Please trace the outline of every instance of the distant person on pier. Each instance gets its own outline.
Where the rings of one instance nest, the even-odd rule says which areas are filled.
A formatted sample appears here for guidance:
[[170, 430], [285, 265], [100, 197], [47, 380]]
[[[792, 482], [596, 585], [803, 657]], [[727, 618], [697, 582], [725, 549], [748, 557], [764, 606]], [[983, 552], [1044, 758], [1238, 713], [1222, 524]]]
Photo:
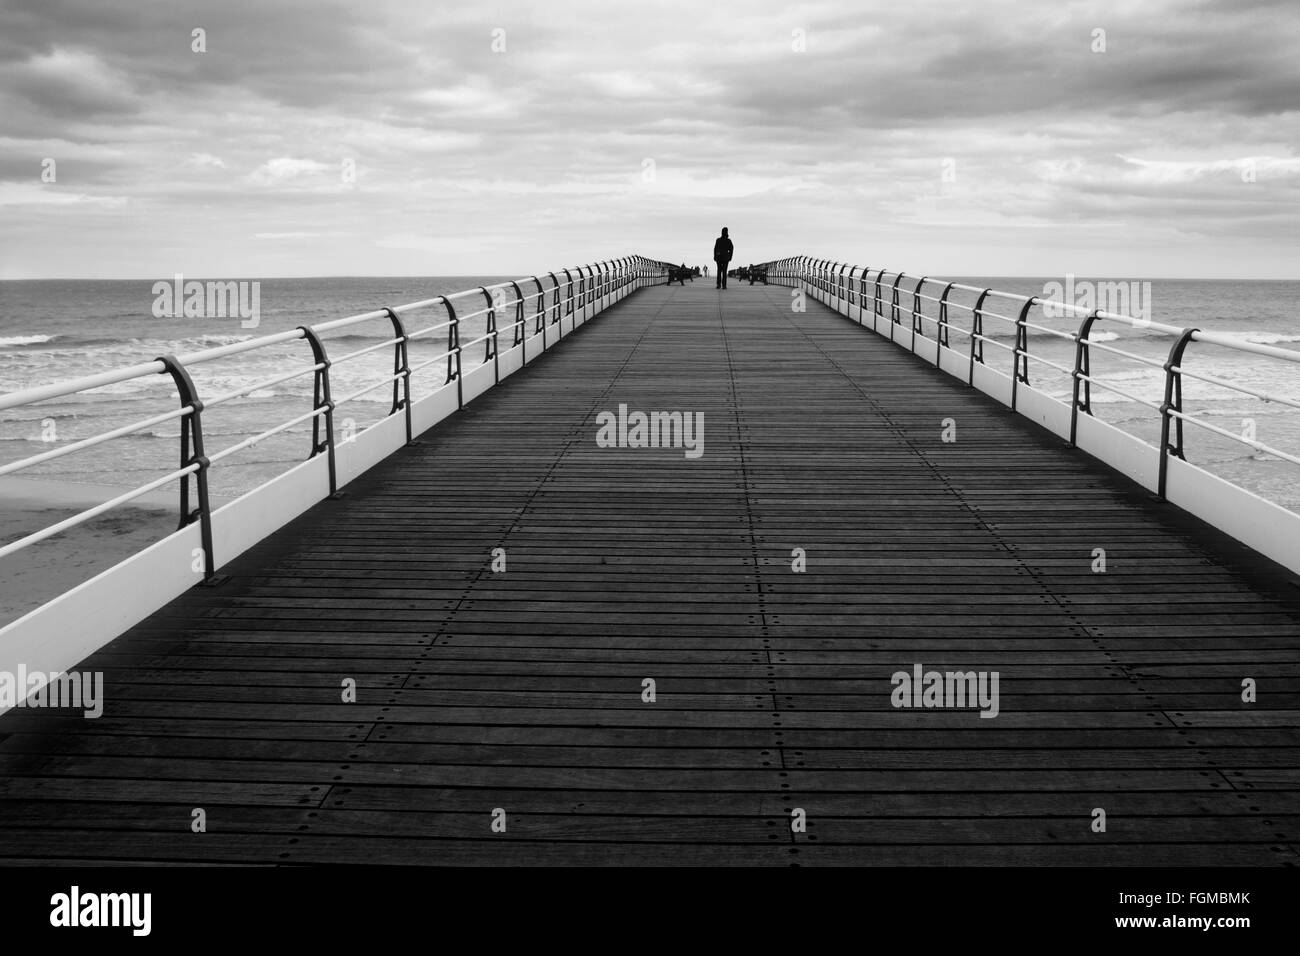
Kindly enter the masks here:
[[708, 269], [707, 265], [706, 265], [702, 267], [703, 273], [703, 277], [708, 277]]
[[717, 279], [716, 288], [725, 289], [726, 285], [728, 266], [734, 252], [734, 247], [728, 236], [728, 227], [723, 227], [719, 238], [715, 241], [713, 257], [717, 270]]

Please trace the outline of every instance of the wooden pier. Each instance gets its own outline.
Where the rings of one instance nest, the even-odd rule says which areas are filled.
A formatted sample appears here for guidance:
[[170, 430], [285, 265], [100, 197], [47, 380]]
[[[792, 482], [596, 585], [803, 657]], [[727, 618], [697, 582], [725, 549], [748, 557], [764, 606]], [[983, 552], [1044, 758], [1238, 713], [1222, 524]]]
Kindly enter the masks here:
[[[377, 863], [412, 864], [1294, 865], [1300, 861], [1300, 592], [1290, 576], [981, 394], [811, 300], [796, 313], [787, 288], [699, 282], [638, 292], [327, 500], [223, 569], [222, 583], [194, 588], [82, 663], [77, 670], [105, 672], [105, 713], [99, 720], [21, 709], [0, 718], [0, 862]], [[923, 669], [999, 672], [999, 715], [984, 720], [975, 708], [894, 708], [891, 674]], [[597, 447], [597, 416], [619, 408], [704, 414], [704, 450]], [[1242, 702], [1244, 679], [1258, 683], [1258, 701]], [[1106, 572], [1093, 572], [1095, 548], [1106, 549]]]

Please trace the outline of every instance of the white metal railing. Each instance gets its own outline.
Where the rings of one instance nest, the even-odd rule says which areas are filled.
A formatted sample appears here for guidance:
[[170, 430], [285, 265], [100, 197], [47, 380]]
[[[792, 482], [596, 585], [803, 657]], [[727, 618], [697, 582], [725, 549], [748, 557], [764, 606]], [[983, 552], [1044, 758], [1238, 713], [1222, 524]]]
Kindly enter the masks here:
[[[1029, 330], [1049, 335], [1074, 343], [1074, 362], [1070, 369], [1037, 355], [1033, 360], [1069, 376], [1072, 381], [1069, 434], [1071, 445], [1076, 442], [1080, 414], [1092, 416], [1091, 388], [1096, 386], [1151, 409], [1160, 415], [1159, 471], [1155, 491], [1165, 498], [1170, 457], [1185, 459], [1183, 423], [1189, 423], [1286, 462], [1300, 465], [1300, 457], [1249, 437], [1235, 433], [1184, 411], [1182, 381], [1184, 376], [1271, 403], [1300, 409], [1300, 399], [1268, 393], [1183, 367], [1188, 345], [1201, 342], [1241, 353], [1300, 365], [1300, 352], [1254, 342], [1230, 335], [1160, 323], [1123, 314], [949, 281], [801, 256], [762, 264], [770, 281], [788, 285], [803, 282], [825, 295], [901, 326], [908, 315], [914, 353], [918, 335], [923, 343], [933, 341], [936, 366], [953, 333], [967, 338], [968, 381], [973, 383], [976, 366], [986, 366], [984, 347], [992, 346], [1010, 353], [1012, 408], [1020, 385], [1029, 385]], [[1164, 400], [1158, 404], [1138, 397], [1092, 372], [1092, 350], [1105, 351], [1164, 374]], [[1164, 361], [1121, 349], [1091, 337], [1097, 322], [1113, 323], [1166, 336], [1172, 340]], [[1028, 321], [1031, 308], [1043, 303], [1081, 320], [1076, 330], [1060, 330]], [[997, 320], [1015, 328], [1014, 345], [1008, 345], [985, 333], [984, 320]], [[959, 309], [970, 317], [970, 330], [951, 324], [950, 311]], [[950, 298], [954, 290], [975, 295], [974, 304], [963, 304]], [[1015, 316], [995, 311], [998, 302], [1008, 303]], [[932, 303], [935, 315], [926, 315], [922, 302]]]
[[[501, 380], [498, 364], [502, 348], [524, 347], [524, 364], [528, 340], [540, 334], [544, 350], [549, 329], [576, 312], [630, 286], [637, 288], [666, 281], [668, 264], [639, 256], [628, 256], [430, 298], [177, 356], [167, 355], [128, 367], [0, 395], [0, 411], [35, 404], [107, 386], [162, 374], [172, 376], [181, 404], [175, 409], [0, 466], [0, 476], [10, 475], [172, 421], [181, 420], [179, 467], [156, 479], [0, 547], [1, 559], [174, 482], [180, 481], [180, 525], [200, 523], [207, 579], [214, 575], [209, 474], [211, 467], [273, 436], [310, 421], [312, 426], [311, 458], [324, 453], [328, 458], [330, 494], [336, 491], [334, 411], [341, 406], [379, 388], [392, 386], [392, 405], [386, 417], [404, 414], [407, 441], [412, 440], [411, 377], [433, 366], [446, 364], [441, 386], [456, 384], [458, 406], [463, 405], [462, 375], [493, 362], [494, 382]], [[314, 376], [312, 408], [211, 454], [205, 450], [202, 422], [207, 410], [266, 388], [310, 374]], [[304, 339], [312, 350], [312, 362], [251, 385], [209, 398], [202, 397], [188, 371], [196, 366]], [[331, 394], [331, 368], [391, 348], [394, 371], [338, 399]], [[393, 336], [336, 357], [330, 357], [323, 335], [377, 321], [391, 323]], [[407, 344], [445, 332], [447, 349], [412, 367]], [[409, 332], [403, 317], [433, 306], [443, 309], [446, 320]], [[470, 319], [484, 319], [487, 331], [468, 342], [460, 342], [461, 324]], [[477, 346], [483, 345], [482, 359], [475, 363], [466, 355]], [[190, 507], [190, 478], [195, 482], [195, 508]], [[513, 319], [501, 326], [499, 318], [513, 309]]]

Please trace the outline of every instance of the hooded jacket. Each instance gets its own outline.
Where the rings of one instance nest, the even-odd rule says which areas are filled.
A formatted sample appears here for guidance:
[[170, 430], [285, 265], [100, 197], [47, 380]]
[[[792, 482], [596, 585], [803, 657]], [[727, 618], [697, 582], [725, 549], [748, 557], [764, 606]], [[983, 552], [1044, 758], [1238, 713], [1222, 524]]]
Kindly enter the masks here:
[[733, 245], [727, 234], [728, 230], [724, 228], [721, 235], [715, 242], [713, 254], [714, 261], [722, 263], [729, 262], [733, 256]]

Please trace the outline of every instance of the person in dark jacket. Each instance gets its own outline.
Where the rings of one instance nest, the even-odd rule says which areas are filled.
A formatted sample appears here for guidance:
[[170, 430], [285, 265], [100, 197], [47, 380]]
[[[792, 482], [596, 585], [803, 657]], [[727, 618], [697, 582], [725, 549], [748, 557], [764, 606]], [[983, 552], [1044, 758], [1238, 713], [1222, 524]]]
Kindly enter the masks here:
[[733, 256], [734, 250], [733, 245], [728, 236], [728, 229], [723, 226], [720, 237], [715, 241], [713, 256], [717, 271], [717, 289], [726, 289], [728, 265]]

